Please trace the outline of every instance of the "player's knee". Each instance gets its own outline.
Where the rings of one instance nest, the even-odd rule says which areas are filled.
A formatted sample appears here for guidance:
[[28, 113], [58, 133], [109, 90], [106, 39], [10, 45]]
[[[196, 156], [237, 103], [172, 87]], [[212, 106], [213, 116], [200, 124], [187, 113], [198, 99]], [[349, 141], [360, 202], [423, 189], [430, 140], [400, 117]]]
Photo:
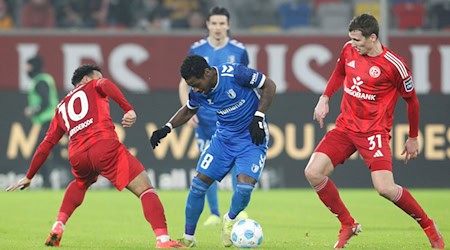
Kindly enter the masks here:
[[205, 195], [206, 192], [209, 187], [209, 185], [205, 182], [196, 176], [195, 176], [192, 181], [190, 191], [192, 195], [196, 195], [201, 196]]
[[308, 164], [304, 171], [305, 176], [310, 183], [315, 182], [315, 180], [319, 180], [323, 179], [323, 175], [324, 176], [321, 171], [319, 171], [311, 165]]
[[376, 186], [375, 188], [379, 195], [387, 199], [392, 200], [396, 194], [396, 189], [388, 186], [383, 186], [379, 185], [381, 186]]

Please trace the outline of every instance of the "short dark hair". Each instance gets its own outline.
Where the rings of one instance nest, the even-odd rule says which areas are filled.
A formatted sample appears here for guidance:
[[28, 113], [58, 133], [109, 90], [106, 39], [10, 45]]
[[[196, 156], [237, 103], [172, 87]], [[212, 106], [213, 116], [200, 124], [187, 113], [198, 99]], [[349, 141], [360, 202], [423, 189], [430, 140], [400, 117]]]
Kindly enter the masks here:
[[205, 69], [209, 69], [211, 68], [207, 62], [202, 56], [196, 55], [190, 55], [186, 57], [181, 66], [180, 69], [181, 76], [186, 80], [190, 79], [192, 77], [198, 78], [202, 78], [204, 74]]
[[230, 15], [229, 11], [225, 8], [220, 6], [215, 6], [210, 9], [207, 17], [208, 22], [210, 18], [213, 15], [223, 15], [227, 17], [228, 23], [230, 20]]
[[375, 17], [369, 14], [361, 14], [361, 15], [354, 17], [351, 21], [349, 25], [349, 32], [355, 31], [357, 30], [361, 31], [363, 36], [367, 38], [368, 37], [372, 34], [375, 34], [378, 38], [379, 32], [379, 27], [378, 22]]
[[86, 64], [88, 65], [83, 65], [78, 67], [74, 72], [71, 81], [74, 86], [76, 86], [82, 80], [84, 76], [88, 75], [88, 76], [92, 75], [94, 71], [99, 71], [101, 74], [102, 72], [99, 66], [91, 64]]

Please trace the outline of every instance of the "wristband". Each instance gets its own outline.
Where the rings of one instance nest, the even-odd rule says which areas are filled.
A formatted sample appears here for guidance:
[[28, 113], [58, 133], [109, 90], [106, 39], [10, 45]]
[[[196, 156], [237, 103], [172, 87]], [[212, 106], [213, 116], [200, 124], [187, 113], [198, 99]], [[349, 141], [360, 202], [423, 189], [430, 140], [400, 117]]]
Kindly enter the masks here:
[[172, 131], [173, 127], [171, 123], [169, 122], [164, 125], [168, 127], [169, 127]]
[[265, 118], [265, 114], [264, 113], [260, 111], [256, 111], [254, 115], [255, 116], [262, 117], [260, 118]]

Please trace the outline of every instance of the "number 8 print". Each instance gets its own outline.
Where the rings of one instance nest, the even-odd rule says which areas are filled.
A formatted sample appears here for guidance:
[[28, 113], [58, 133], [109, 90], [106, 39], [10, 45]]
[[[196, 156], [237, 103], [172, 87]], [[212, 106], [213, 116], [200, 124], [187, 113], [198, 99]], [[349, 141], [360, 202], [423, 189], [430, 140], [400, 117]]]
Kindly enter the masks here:
[[[67, 130], [70, 130], [70, 124], [69, 126], [68, 115], [71, 121], [79, 121], [85, 117], [88, 112], [89, 108], [88, 100], [85, 92], [81, 90], [74, 93], [67, 104], [67, 109], [66, 111], [66, 106], [64, 103], [58, 108], [59, 114], [60, 112], [65, 123]], [[79, 99], [81, 104], [81, 111], [77, 114], [74, 109], [74, 103], [76, 99]]]

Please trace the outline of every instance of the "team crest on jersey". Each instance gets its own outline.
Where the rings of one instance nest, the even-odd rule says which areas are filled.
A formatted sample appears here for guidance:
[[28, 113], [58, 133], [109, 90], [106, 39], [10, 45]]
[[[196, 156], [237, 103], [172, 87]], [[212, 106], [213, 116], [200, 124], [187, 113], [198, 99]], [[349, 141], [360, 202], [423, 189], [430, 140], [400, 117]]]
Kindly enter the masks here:
[[230, 55], [229, 57], [228, 55], [228, 63], [235, 63], [235, 56], [234, 55]]
[[409, 77], [403, 81], [404, 87], [406, 92], [411, 92], [414, 88], [414, 84], [411, 76]]
[[231, 99], [232, 99], [236, 98], [236, 94], [234, 90], [233, 89], [229, 89], [227, 92], [228, 97]]
[[381, 73], [381, 69], [377, 66], [372, 66], [369, 70], [369, 72], [370, 76], [374, 78], [378, 78], [379, 77]]

